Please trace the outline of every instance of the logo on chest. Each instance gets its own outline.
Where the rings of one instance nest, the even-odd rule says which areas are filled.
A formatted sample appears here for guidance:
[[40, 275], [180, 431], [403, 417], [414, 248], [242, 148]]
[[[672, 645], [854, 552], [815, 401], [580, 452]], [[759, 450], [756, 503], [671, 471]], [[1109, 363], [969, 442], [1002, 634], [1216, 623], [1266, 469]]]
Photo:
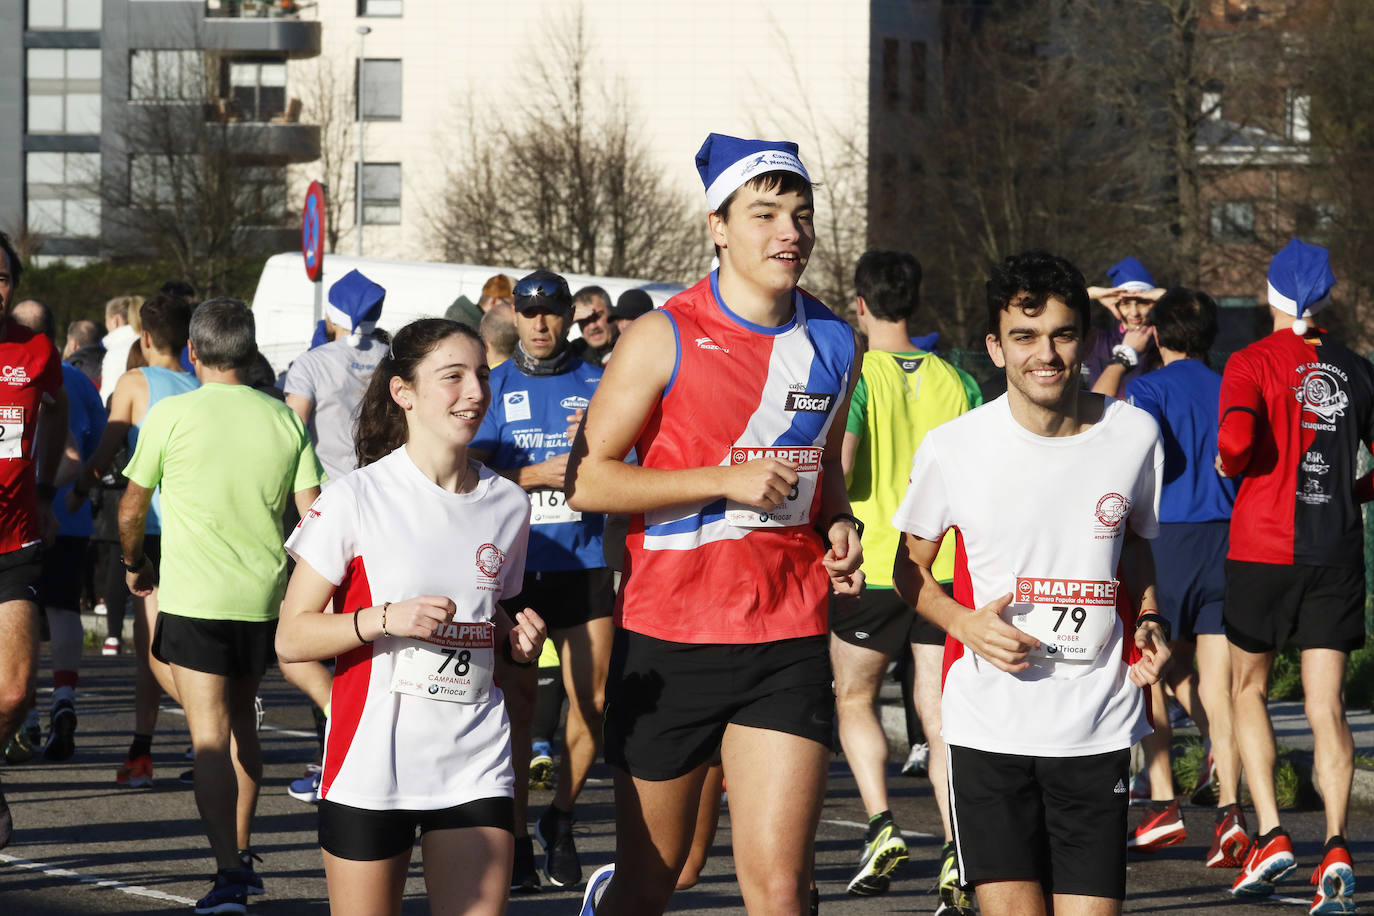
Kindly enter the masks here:
[[802, 390], [793, 390], [788, 392], [785, 401], [784, 410], [792, 412], [828, 413], [836, 396], [832, 393], [813, 393]]
[[1097, 523], [1095, 529], [1097, 537], [1115, 538], [1121, 533], [1122, 523], [1127, 516], [1131, 506], [1131, 500], [1115, 492], [1102, 496], [1096, 504], [1094, 515]]
[[694, 340], [697, 348], [703, 350], [710, 350], [729, 354], [729, 349], [718, 344], [709, 337], [699, 337]]
[[0, 379], [7, 383], [13, 387], [21, 387], [29, 384], [29, 378], [26, 367], [22, 365], [16, 366], [6, 366], [0, 367]]
[[505, 553], [493, 544], [485, 543], [477, 549], [475, 560], [477, 571], [477, 588], [481, 590], [496, 591], [500, 586], [499, 576], [506, 557]]
[[506, 422], [514, 422], [531, 419], [531, 410], [529, 392], [522, 390], [506, 392], [503, 398], [505, 413]]

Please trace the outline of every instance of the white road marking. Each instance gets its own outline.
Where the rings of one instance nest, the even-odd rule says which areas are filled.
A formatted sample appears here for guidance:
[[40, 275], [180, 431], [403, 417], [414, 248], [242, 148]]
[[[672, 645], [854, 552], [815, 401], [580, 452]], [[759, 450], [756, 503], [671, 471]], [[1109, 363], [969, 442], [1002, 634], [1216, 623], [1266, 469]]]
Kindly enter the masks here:
[[[260, 732], [271, 732], [292, 737], [318, 739], [318, 734], [313, 731], [308, 731], [280, 728], [265, 724], [260, 728]], [[167, 713], [184, 717], [185, 713], [181, 707], [177, 706], [172, 707], [166, 706], [160, 706], [160, 712]]]
[[[869, 826], [865, 823], [834, 819], [822, 819], [821, 823], [864, 830]], [[900, 831], [904, 837], [919, 839], [935, 839], [935, 835], [918, 831], [906, 830]]]
[[194, 906], [197, 901], [136, 885], [132, 885], [116, 880], [87, 875], [67, 869], [0, 853], [0, 862], [50, 875], [55, 877], [71, 879], [96, 887], [112, 889], [135, 896], [175, 903]]

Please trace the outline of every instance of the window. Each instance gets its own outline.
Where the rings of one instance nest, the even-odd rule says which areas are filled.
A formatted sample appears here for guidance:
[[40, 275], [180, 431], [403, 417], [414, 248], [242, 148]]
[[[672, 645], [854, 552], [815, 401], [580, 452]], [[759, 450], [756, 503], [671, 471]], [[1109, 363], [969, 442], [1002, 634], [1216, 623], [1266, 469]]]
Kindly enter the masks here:
[[923, 42], [911, 42], [912, 60], [912, 82], [911, 111], [919, 113], [925, 111], [927, 88], [926, 82], [927, 68], [927, 44]]
[[1310, 96], [1288, 89], [1286, 100], [1286, 133], [1289, 139], [1297, 143], [1308, 143], [1311, 138], [1309, 119], [1311, 104]]
[[100, 134], [101, 108], [100, 86], [101, 54], [99, 49], [29, 48], [26, 55], [27, 73], [28, 133], [45, 133]]
[[1222, 85], [1212, 80], [1204, 88], [1201, 95], [1201, 116], [1206, 120], [1220, 120], [1222, 116]]
[[1224, 201], [1212, 203], [1210, 218], [1211, 234], [1214, 240], [1221, 242], [1255, 242], [1255, 216], [1254, 203], [1247, 201]]
[[242, 62], [236, 61], [229, 64], [229, 96], [239, 116], [248, 121], [267, 121], [283, 113], [286, 107], [286, 66], [284, 62]]
[[136, 208], [149, 209], [168, 206], [176, 200], [178, 185], [185, 184], [191, 170], [195, 168], [194, 156], [167, 156], [152, 154], [136, 154], [129, 157], [129, 204]]
[[896, 104], [899, 94], [898, 76], [899, 64], [898, 43], [896, 39], [884, 39], [882, 55], [882, 94], [885, 104], [889, 106]]
[[399, 224], [401, 220], [401, 165], [397, 163], [364, 163], [362, 175], [363, 203], [363, 223], [372, 225]]
[[98, 30], [101, 25], [101, 0], [28, 0], [28, 30], [58, 29], [81, 30]]
[[397, 17], [402, 16], [403, 0], [357, 0], [357, 16], [374, 16]]
[[26, 154], [27, 228], [31, 232], [54, 237], [97, 237], [100, 232], [100, 201], [98, 197], [100, 158], [96, 153], [32, 152]]
[[[365, 120], [400, 120], [402, 104], [401, 87], [401, 60], [366, 59], [362, 63], [361, 75], [362, 83], [361, 111]], [[355, 99], [360, 97], [355, 86]]]
[[207, 97], [202, 52], [194, 50], [135, 50], [130, 53], [129, 88], [129, 99], [136, 101], [202, 101]]

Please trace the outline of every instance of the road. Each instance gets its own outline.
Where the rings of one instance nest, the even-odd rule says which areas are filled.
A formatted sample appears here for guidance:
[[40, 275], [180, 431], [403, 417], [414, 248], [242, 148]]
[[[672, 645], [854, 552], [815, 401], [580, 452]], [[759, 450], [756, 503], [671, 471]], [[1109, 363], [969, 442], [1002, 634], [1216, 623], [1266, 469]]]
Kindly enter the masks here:
[[[83, 661], [77, 755], [67, 764], [30, 763], [0, 768], [0, 782], [14, 811], [16, 838], [0, 855], [0, 915], [185, 913], [208, 888], [212, 867], [190, 788], [176, 782], [189, 741], [182, 716], [165, 707], [154, 748], [156, 786], [150, 790], [118, 790], [113, 783], [114, 769], [124, 756], [132, 729], [133, 660], [88, 655]], [[315, 836], [313, 809], [286, 796], [285, 787], [311, 762], [315, 744], [310, 714], [304, 700], [274, 672], [261, 690], [268, 712], [262, 735], [266, 762], [266, 784], [259, 808], [255, 841], [268, 894], [251, 900], [250, 914], [321, 914], [327, 912], [325, 883]], [[832, 764], [830, 787], [817, 840], [817, 867], [824, 914], [929, 913], [935, 908], [932, 887], [938, 865], [938, 823], [927, 780], [894, 776], [892, 808], [908, 836], [913, 856], [887, 896], [867, 899], [848, 897], [843, 890], [857, 856], [864, 817], [854, 784], [841, 757]], [[1129, 867], [1127, 913], [1297, 914], [1312, 899], [1305, 882], [1318, 857], [1322, 827], [1319, 811], [1290, 812], [1284, 819], [1295, 840], [1300, 865], [1274, 900], [1259, 904], [1237, 902], [1223, 892], [1233, 873], [1207, 870], [1200, 863], [1210, 840], [1211, 813], [1195, 807], [1184, 812], [1191, 834], [1187, 842], [1152, 857], [1134, 857]], [[702, 914], [743, 914], [729, 854], [730, 824], [725, 814], [701, 885], [674, 898], [672, 911]], [[611, 790], [605, 769], [598, 767], [580, 805], [577, 837], [586, 873], [611, 859], [613, 842]], [[521, 916], [577, 913], [580, 894], [559, 892], [513, 898], [509, 912]], [[1349, 827], [1358, 874], [1371, 859], [1374, 819], [1360, 811]], [[427, 912], [417, 851], [402, 912]], [[547, 803], [549, 793], [535, 793], [532, 811]], [[48, 698], [41, 694], [39, 707], [46, 713]]]

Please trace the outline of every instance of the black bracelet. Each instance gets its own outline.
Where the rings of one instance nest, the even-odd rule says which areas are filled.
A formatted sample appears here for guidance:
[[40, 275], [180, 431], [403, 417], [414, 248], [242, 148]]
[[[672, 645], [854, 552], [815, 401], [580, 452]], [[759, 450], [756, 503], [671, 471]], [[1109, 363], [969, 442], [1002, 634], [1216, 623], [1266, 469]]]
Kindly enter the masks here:
[[514, 659], [509, 640], [508, 639], [502, 642], [502, 657], [507, 663], [519, 668], [528, 668], [535, 665], [537, 658], [526, 662], [521, 662]]
[[1170, 641], [1172, 637], [1171, 630], [1171, 625], [1168, 619], [1158, 612], [1154, 610], [1144, 612], [1135, 620], [1135, 628], [1137, 629], [1143, 624], [1147, 622], [1154, 622], [1162, 629], [1166, 643]]
[[122, 561], [125, 569], [129, 573], [136, 573], [145, 566], [147, 562], [146, 554], [133, 563], [129, 563], [128, 561]]
[[371, 645], [371, 642], [364, 639], [361, 635], [359, 624], [359, 618], [363, 607], [354, 612], [353, 619], [353, 624], [355, 629], [355, 633], [361, 644], [366, 645]]
[[829, 525], [833, 525], [836, 521], [847, 520], [853, 523], [857, 531], [858, 536], [862, 539], [864, 528], [864, 523], [855, 516], [849, 513], [836, 513], [830, 520]]

